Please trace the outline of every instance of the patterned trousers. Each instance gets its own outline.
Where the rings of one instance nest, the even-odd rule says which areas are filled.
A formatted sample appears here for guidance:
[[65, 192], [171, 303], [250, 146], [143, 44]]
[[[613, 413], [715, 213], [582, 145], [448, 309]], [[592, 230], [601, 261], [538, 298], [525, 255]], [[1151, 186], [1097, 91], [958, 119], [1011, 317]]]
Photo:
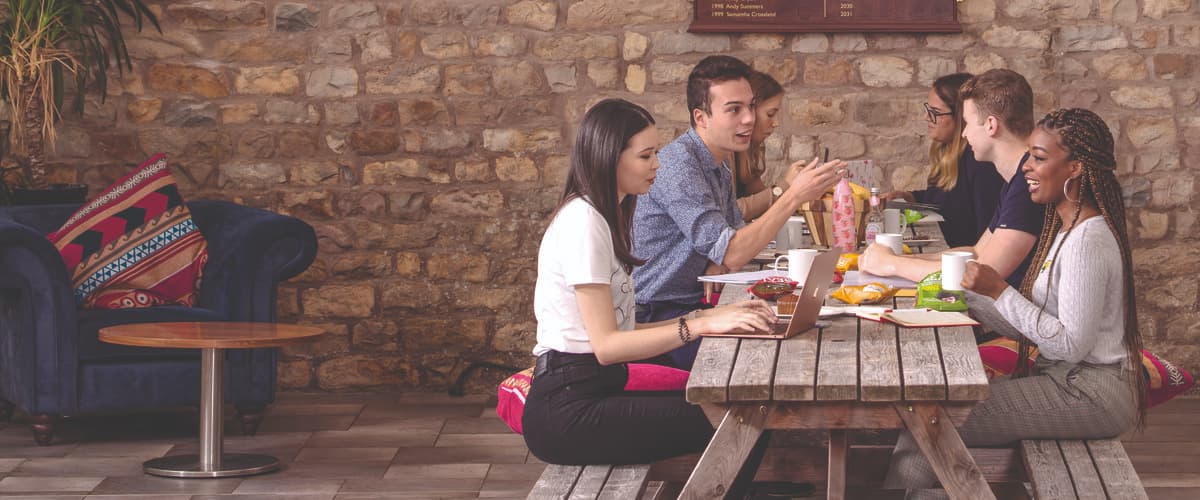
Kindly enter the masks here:
[[[974, 408], [959, 432], [966, 446], [1003, 446], [1027, 439], [1098, 439], [1115, 437], [1132, 428], [1136, 420], [1137, 406], [1129, 379], [1133, 374], [1118, 364], [1106, 365], [1076, 364], [1039, 358], [1036, 364], [1037, 374], [1023, 378], [995, 380], [991, 383], [989, 397]], [[908, 430], [901, 433], [893, 453], [884, 486], [888, 489], [908, 489], [908, 499], [948, 498], [943, 490], [933, 489], [937, 482], [936, 475]]]

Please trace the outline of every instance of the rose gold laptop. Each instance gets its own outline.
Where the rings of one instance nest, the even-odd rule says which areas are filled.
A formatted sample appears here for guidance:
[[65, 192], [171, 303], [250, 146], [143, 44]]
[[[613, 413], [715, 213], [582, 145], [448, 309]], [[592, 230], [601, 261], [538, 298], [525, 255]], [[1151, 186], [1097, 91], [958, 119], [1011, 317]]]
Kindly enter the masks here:
[[703, 334], [707, 336], [782, 340], [809, 330], [816, 325], [827, 291], [831, 284], [838, 259], [840, 254], [833, 250], [820, 253], [815, 258], [802, 288], [798, 290], [799, 297], [794, 314], [786, 322], [779, 316], [770, 331], [756, 331], [734, 332], [719, 334]]

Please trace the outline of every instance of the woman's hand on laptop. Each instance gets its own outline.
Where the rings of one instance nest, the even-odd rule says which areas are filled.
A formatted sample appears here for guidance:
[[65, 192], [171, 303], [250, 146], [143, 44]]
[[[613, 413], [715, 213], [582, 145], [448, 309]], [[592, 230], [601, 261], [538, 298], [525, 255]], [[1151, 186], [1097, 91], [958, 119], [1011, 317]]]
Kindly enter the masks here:
[[703, 312], [699, 319], [704, 322], [704, 330], [713, 333], [723, 333], [745, 331], [768, 331], [776, 320], [775, 311], [763, 300], [750, 300], [742, 302], [715, 308]]

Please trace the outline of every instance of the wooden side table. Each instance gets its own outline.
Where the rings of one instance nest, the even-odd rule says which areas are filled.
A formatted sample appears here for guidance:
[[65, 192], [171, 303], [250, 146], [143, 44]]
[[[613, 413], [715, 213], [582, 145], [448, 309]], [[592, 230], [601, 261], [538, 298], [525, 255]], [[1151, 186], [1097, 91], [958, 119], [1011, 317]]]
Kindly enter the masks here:
[[278, 347], [310, 341], [323, 334], [323, 330], [313, 327], [272, 323], [228, 322], [180, 322], [131, 324], [102, 328], [98, 334], [101, 341], [116, 344], [146, 347], [201, 349], [200, 454], [166, 456], [144, 462], [143, 468], [146, 473], [159, 476], [183, 478], [210, 478], [244, 476], [270, 472], [279, 469], [279, 461], [275, 457], [255, 454], [227, 454], [223, 452], [223, 366], [225, 349]]

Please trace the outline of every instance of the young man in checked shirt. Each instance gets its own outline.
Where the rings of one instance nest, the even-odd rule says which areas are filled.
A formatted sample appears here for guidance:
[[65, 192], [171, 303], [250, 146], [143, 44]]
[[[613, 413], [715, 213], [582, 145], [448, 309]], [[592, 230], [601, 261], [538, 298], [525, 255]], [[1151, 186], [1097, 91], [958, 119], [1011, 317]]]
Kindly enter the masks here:
[[[731, 56], [710, 56], [700, 61], [689, 75], [686, 95], [693, 127], [658, 152], [660, 166], [654, 183], [647, 194], [639, 195], [633, 223], [634, 253], [648, 262], [634, 270], [638, 322], [652, 322], [675, 318], [705, 306], [701, 275], [740, 269], [763, 250], [802, 203], [818, 199], [844, 173], [845, 163], [837, 159], [820, 165], [815, 158], [788, 182], [788, 189], [774, 188], [776, 199], [761, 217], [746, 225], [734, 195], [730, 165], [735, 153], [747, 151], [755, 124], [754, 97], [748, 78], [752, 68]], [[669, 353], [675, 366], [690, 370], [699, 344], [691, 343]]]

